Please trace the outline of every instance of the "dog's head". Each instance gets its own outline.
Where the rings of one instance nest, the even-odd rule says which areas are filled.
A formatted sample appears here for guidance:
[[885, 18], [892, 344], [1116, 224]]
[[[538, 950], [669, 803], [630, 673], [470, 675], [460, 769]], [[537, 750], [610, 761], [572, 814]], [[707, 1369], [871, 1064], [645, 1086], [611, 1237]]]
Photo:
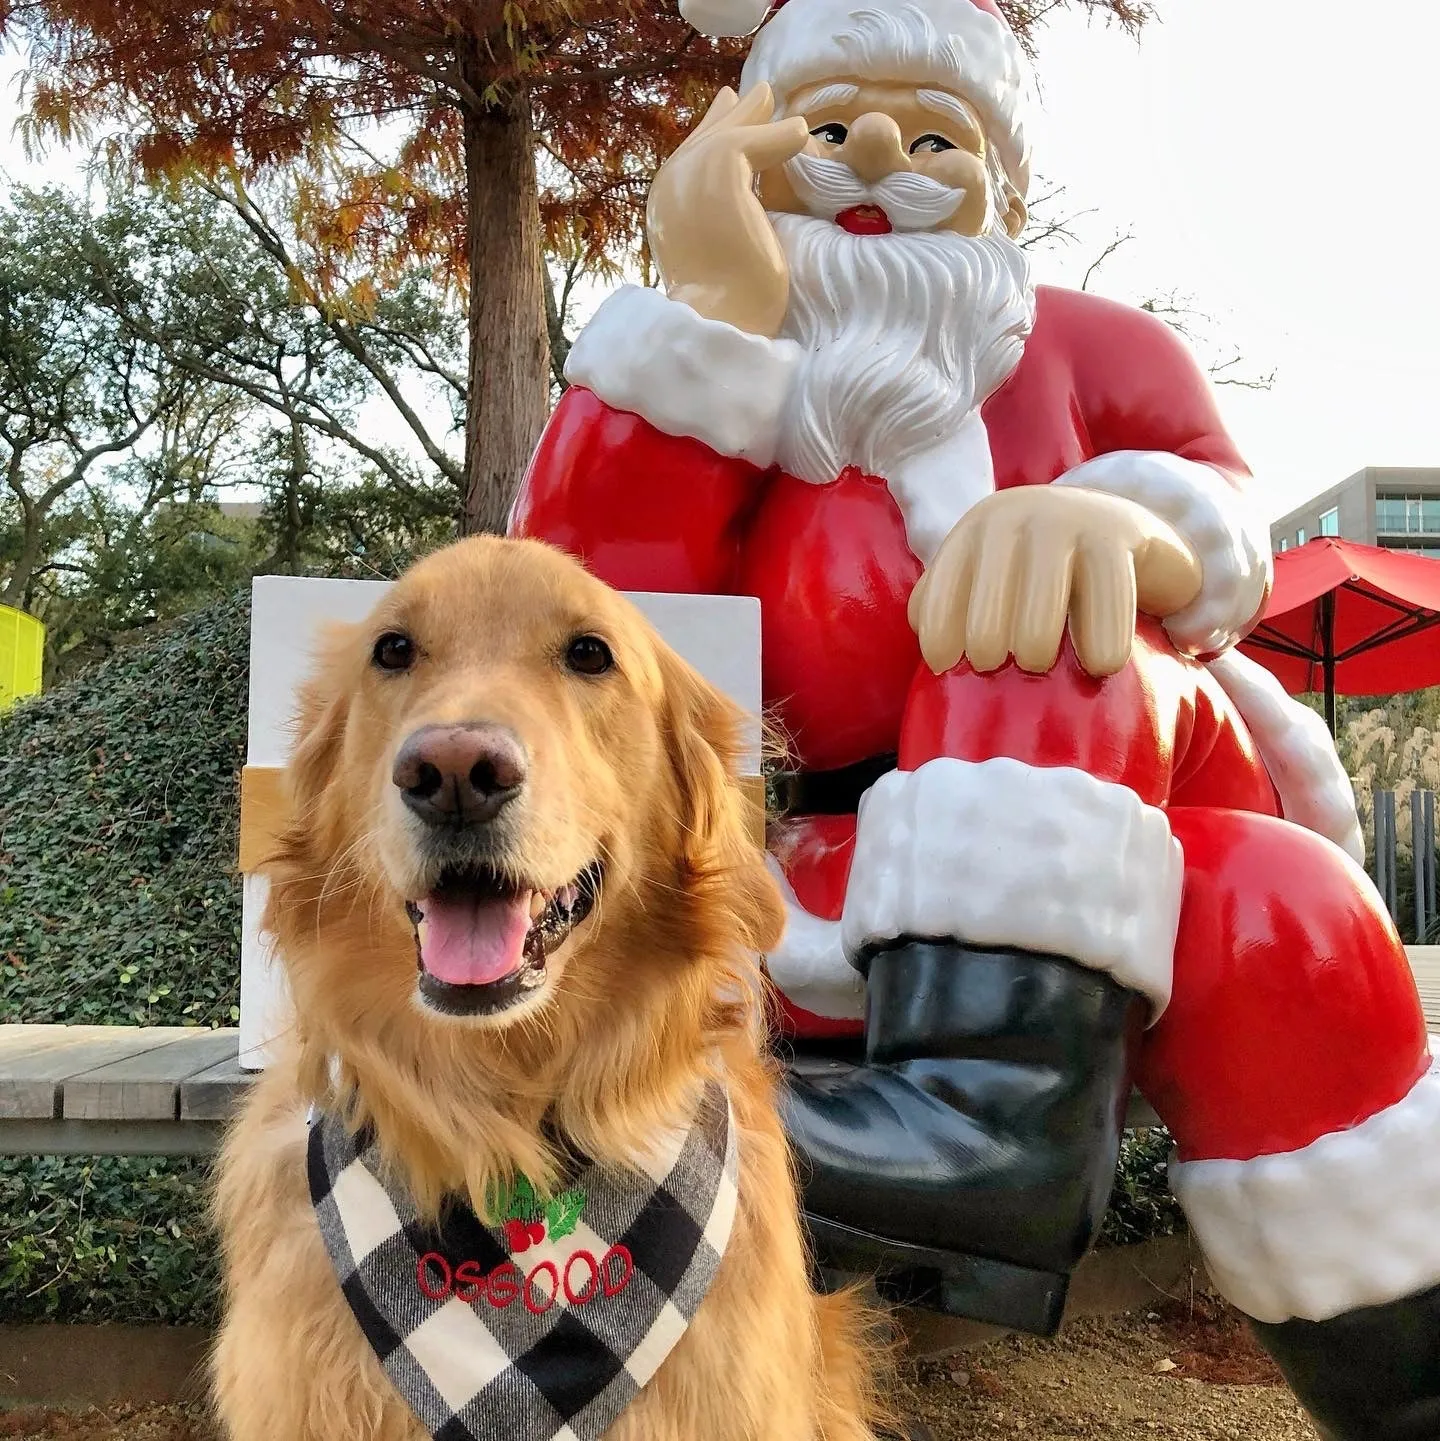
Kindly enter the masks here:
[[403, 576], [365, 624], [336, 630], [303, 696], [297, 746], [290, 769], [293, 818], [274, 863], [269, 919], [289, 968], [302, 1021], [335, 1043], [365, 1036], [372, 1048], [507, 1053], [516, 1064], [583, 1049], [623, 1066], [615, 1047], [630, 1028], [637, 1048], [654, 1047], [654, 1031], [714, 1027], [745, 956], [775, 943], [782, 917], [733, 774], [739, 715], [733, 707], [665, 646], [633, 606], [560, 553], [536, 543], [476, 538], [437, 552]]

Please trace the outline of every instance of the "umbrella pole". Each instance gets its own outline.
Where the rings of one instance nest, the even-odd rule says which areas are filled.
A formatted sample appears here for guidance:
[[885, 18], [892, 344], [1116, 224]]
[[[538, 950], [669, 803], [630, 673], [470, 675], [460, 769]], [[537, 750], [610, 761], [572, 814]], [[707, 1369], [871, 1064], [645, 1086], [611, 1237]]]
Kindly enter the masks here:
[[1320, 614], [1323, 654], [1325, 718], [1332, 737], [1336, 736], [1337, 724], [1335, 686], [1335, 670], [1336, 666], [1334, 636], [1335, 600], [1334, 592], [1330, 591], [1320, 597]]

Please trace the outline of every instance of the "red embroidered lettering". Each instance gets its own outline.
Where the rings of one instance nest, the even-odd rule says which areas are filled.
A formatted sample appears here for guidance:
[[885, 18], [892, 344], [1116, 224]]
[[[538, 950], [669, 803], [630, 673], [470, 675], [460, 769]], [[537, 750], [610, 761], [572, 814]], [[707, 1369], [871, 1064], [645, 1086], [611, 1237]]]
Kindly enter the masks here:
[[[544, 1315], [554, 1304], [560, 1291], [560, 1278], [553, 1262], [545, 1261], [538, 1264], [525, 1279], [523, 1298], [526, 1309], [536, 1315]], [[548, 1293], [539, 1293], [544, 1299], [545, 1305], [538, 1305], [533, 1298], [536, 1294], [535, 1278], [547, 1270], [551, 1279], [551, 1287]]]
[[471, 1304], [486, 1292], [486, 1277], [480, 1270], [477, 1262], [472, 1259], [463, 1262], [455, 1268], [454, 1277], [456, 1285], [454, 1293], [456, 1298], [467, 1304]]
[[[422, 1293], [429, 1299], [436, 1301], [447, 1300], [452, 1293], [454, 1281], [449, 1264], [443, 1256], [437, 1253], [431, 1252], [420, 1257], [417, 1267], [417, 1283]], [[428, 1268], [432, 1262], [439, 1267], [444, 1279], [440, 1289], [432, 1289]]]
[[[602, 1288], [606, 1297], [612, 1297], [623, 1291], [631, 1281], [633, 1274], [633, 1258], [627, 1247], [622, 1244], [617, 1243], [606, 1252], [599, 1267]], [[622, 1266], [622, 1274], [618, 1280], [613, 1280], [611, 1262], [617, 1258]]]
[[[626, 1290], [633, 1277], [634, 1263], [630, 1251], [621, 1243], [608, 1249], [598, 1263], [592, 1253], [584, 1249], [571, 1253], [561, 1269], [551, 1261], [540, 1262], [526, 1275], [511, 1261], [503, 1262], [486, 1275], [475, 1260], [464, 1260], [453, 1268], [441, 1253], [430, 1252], [419, 1258], [416, 1276], [420, 1292], [434, 1302], [454, 1297], [469, 1305], [483, 1299], [496, 1309], [504, 1309], [519, 1296], [530, 1313], [541, 1316], [552, 1309], [562, 1294], [570, 1305], [585, 1305], [602, 1294], [611, 1298]], [[579, 1287], [574, 1284], [577, 1265], [585, 1272]], [[539, 1285], [541, 1276], [549, 1274], [549, 1288]]]
[[[589, 1251], [581, 1250], [572, 1254], [566, 1262], [563, 1278], [564, 1290], [568, 1302], [573, 1305], [584, 1304], [592, 1300], [596, 1294], [600, 1279], [598, 1265]], [[577, 1261], [583, 1261], [589, 1270], [588, 1280], [580, 1292], [573, 1291], [571, 1280], [572, 1269]]]
[[490, 1303], [497, 1308], [503, 1309], [516, 1299], [521, 1290], [519, 1269], [511, 1262], [507, 1261], [499, 1265], [489, 1274], [487, 1292]]

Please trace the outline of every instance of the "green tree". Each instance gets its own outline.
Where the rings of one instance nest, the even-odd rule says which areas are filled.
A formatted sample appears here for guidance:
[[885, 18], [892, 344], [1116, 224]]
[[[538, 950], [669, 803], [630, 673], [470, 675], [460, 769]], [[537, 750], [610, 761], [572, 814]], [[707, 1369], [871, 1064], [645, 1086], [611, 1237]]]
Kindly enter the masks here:
[[[0, 494], [0, 594], [47, 622], [51, 678], [145, 628], [232, 589], [258, 571], [340, 570], [386, 574], [416, 549], [450, 534], [461, 502], [461, 472], [444, 447], [463, 413], [460, 318], [425, 273], [414, 268], [359, 312], [298, 293], [258, 229], [228, 200], [203, 187], [152, 191], [113, 184], [101, 205], [58, 190], [17, 191], [0, 211], [0, 460], [7, 480]], [[379, 443], [362, 424], [367, 406], [389, 411], [397, 443]], [[219, 502], [238, 495], [260, 501], [259, 516], [224, 515]], [[441, 416], [431, 435], [420, 411]]]

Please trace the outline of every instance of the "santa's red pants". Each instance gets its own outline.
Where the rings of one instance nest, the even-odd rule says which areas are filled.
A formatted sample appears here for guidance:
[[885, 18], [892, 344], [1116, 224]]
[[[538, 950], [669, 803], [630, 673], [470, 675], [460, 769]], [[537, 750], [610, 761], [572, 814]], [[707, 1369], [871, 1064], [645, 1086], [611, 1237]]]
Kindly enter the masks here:
[[1369, 879], [1335, 844], [1281, 817], [1275, 789], [1237, 710], [1206, 668], [1176, 656], [1157, 627], [1143, 625], [1127, 669], [1100, 682], [1083, 673], [1068, 645], [1051, 673], [1032, 677], [1013, 667], [982, 676], [963, 665], [938, 678], [922, 667], [909, 696], [896, 770], [871, 787], [856, 818], [818, 817], [790, 822], [776, 851], [800, 909], [797, 944], [814, 952], [841, 942], [848, 953], [905, 934], [1055, 953], [1108, 973], [1151, 998], [1156, 1016], [1140, 1053], [1139, 1085], [1175, 1137], [1180, 1157], [1171, 1177], [1221, 1290], [1258, 1320], [1320, 1319], [1408, 1295], [1440, 1279], [1440, 1075], [1432, 1074], [1423, 1019], [1405, 953]]

